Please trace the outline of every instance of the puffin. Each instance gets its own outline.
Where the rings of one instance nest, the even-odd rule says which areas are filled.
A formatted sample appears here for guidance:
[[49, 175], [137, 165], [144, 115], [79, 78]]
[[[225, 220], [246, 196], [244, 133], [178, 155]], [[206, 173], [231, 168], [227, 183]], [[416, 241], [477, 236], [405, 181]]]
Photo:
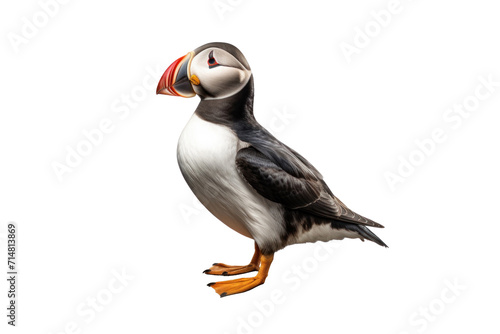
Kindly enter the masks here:
[[186, 182], [199, 201], [219, 220], [238, 233], [254, 240], [255, 250], [249, 265], [229, 265], [216, 262], [202, 273], [210, 275], [232, 276], [257, 271], [256, 276], [209, 283], [211, 288], [222, 297], [245, 292], [264, 283], [276, 252], [288, 246], [303, 243], [354, 238], [371, 241], [381, 246], [388, 246], [367, 227], [383, 228], [380, 224], [354, 212], [336, 197], [325, 182], [321, 173], [300, 154], [280, 141], [255, 120], [253, 111], [254, 91], [254, 80], [249, 64], [241, 51], [230, 43], [216, 42], [203, 45], [179, 58], [169, 66], [159, 80], [156, 93], [187, 98], [199, 95], [200, 102], [181, 134], [177, 145], [177, 159], [180, 170]]

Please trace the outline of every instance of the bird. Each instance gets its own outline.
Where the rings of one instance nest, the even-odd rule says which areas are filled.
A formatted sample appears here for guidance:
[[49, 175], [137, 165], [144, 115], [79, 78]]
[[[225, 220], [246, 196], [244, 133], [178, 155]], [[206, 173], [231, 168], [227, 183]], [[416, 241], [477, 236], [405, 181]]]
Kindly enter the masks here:
[[227, 265], [223, 263], [215, 263], [203, 274], [229, 276], [257, 271], [256, 276], [209, 283], [211, 288], [222, 297], [245, 292], [264, 283], [267, 277], [276, 252], [288, 246], [302, 243], [356, 238], [371, 241], [383, 247], [388, 246], [367, 227], [383, 228], [381, 224], [355, 213], [336, 197], [327, 185], [321, 173], [300, 154], [280, 141], [256, 121], [253, 111], [254, 91], [254, 80], [250, 66], [242, 52], [232, 44], [221, 42], [212, 42], [201, 46], [174, 61], [161, 76], [157, 88], [157, 94], [189, 98], [198, 95], [200, 102], [179, 137], [177, 148], [177, 160], [182, 176], [199, 201], [219, 220], [238, 233], [254, 240], [254, 253], [249, 265]]

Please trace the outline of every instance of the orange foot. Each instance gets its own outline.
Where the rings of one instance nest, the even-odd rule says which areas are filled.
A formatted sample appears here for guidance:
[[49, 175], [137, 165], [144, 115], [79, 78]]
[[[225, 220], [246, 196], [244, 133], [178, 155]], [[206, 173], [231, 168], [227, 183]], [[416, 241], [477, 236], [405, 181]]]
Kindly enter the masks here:
[[203, 273], [211, 275], [217, 275], [228, 276], [241, 274], [259, 270], [258, 264], [251, 263], [245, 266], [232, 266], [220, 263], [214, 263], [211, 268], [204, 271]]
[[260, 260], [262, 265], [259, 270], [255, 277], [246, 278], [242, 278], [233, 280], [217, 282], [209, 283], [208, 286], [211, 287], [222, 297], [239, 293], [245, 292], [254, 288], [264, 283], [266, 278], [268, 274], [269, 269], [273, 259], [273, 254], [269, 255], [261, 255]]
[[236, 275], [250, 272], [259, 270], [260, 258], [261, 254], [259, 248], [255, 242], [255, 252], [251, 261], [250, 264], [243, 266], [232, 266], [221, 263], [214, 263], [212, 267], [202, 272], [210, 275], [221, 275], [225, 276]]

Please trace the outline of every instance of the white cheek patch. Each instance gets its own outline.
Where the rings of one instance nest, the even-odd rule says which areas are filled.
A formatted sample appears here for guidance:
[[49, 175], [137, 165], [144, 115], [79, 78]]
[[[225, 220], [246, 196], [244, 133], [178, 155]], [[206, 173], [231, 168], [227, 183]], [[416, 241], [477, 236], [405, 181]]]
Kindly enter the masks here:
[[[198, 77], [202, 89], [198, 89], [194, 87], [195, 92], [207, 99], [221, 99], [235, 94], [241, 90], [247, 83], [251, 76], [251, 71], [247, 70], [239, 61], [230, 54], [223, 50], [210, 48], [197, 54], [192, 61], [190, 72]], [[213, 56], [220, 66], [209, 67], [208, 58], [211, 51], [213, 51]], [[203, 96], [203, 91], [205, 91], [208, 96]]]
[[221, 99], [235, 94], [241, 90], [246, 85], [250, 78], [251, 74], [249, 71], [242, 70], [231, 67], [222, 66], [215, 68], [206, 71], [201, 71], [204, 73], [199, 77], [202, 88], [213, 96], [205, 98], [209, 99]]
[[239, 73], [240, 83], [242, 83], [247, 80], [248, 75], [244, 72], [248, 72], [246, 71], [240, 71]]

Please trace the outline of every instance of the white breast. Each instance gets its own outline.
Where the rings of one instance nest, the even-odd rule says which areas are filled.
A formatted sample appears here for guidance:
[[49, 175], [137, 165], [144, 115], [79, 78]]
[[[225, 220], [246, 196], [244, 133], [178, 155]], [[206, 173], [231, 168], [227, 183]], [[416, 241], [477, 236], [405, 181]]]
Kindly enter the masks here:
[[180, 136], [177, 153], [179, 166], [186, 181], [199, 200], [210, 212], [227, 225], [236, 231], [259, 242], [259, 240], [264, 242], [277, 241], [281, 232], [281, 217], [278, 205], [265, 199], [246, 183], [238, 173], [235, 162], [235, 157], [238, 150], [249, 144], [240, 141], [229, 127], [205, 121], [194, 114]]

